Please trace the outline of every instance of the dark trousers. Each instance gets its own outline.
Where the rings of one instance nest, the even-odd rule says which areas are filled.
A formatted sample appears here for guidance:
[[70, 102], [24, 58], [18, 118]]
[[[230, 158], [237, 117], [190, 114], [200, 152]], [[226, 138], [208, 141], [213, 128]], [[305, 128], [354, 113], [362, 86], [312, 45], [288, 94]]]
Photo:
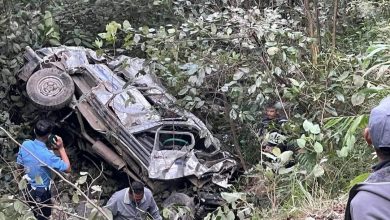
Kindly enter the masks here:
[[52, 204], [51, 197], [51, 193], [49, 189], [41, 188], [31, 189], [33, 188], [29, 185], [28, 185], [26, 198], [28, 202], [34, 213], [34, 216], [39, 220], [48, 220], [51, 214], [51, 208]]

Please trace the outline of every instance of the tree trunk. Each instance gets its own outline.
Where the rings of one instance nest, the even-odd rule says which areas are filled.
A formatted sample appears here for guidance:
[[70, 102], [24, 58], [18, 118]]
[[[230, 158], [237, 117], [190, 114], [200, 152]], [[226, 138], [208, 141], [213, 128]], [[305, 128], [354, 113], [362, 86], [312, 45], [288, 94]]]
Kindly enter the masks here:
[[314, 0], [315, 7], [316, 13], [316, 24], [317, 36], [319, 48], [319, 50], [320, 52], [322, 47], [321, 44], [321, 39], [320, 24], [319, 16], [320, 12], [319, 14], [318, 0]]
[[[314, 21], [311, 10], [310, 9], [310, 5], [309, 0], [304, 0], [304, 7], [306, 16], [308, 23], [308, 31], [309, 35], [311, 38], [315, 38], [314, 29]], [[316, 42], [312, 42], [311, 47], [310, 45], [312, 56], [312, 62], [315, 66], [317, 64], [318, 48], [317, 44]]]
[[332, 49], [334, 50], [336, 47], [336, 30], [337, 20], [338, 4], [338, 0], [334, 0], [334, 6], [333, 19], [333, 23], [332, 40]]
[[247, 170], [246, 164], [244, 158], [243, 158], [239, 143], [237, 136], [236, 130], [235, 128], [234, 121], [230, 118], [229, 113], [231, 109], [231, 106], [228, 104], [226, 96], [224, 96], [224, 107], [225, 117], [229, 122], [230, 128], [232, 135], [234, 147], [235, 151], [239, 158], [242, 166], [245, 171]]

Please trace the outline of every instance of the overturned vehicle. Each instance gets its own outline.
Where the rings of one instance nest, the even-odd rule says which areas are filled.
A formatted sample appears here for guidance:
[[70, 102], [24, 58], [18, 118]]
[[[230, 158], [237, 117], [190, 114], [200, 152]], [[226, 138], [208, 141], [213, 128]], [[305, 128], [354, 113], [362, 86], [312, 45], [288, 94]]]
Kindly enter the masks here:
[[[64, 117], [56, 119], [57, 125], [69, 130], [79, 137], [78, 145], [82, 149], [100, 157], [116, 169], [125, 172], [131, 179], [142, 181], [156, 193], [162, 190], [177, 186], [176, 183], [186, 181], [195, 186], [188, 188], [205, 189], [192, 194], [200, 197], [199, 201], [211, 201], [214, 196], [203, 192], [208, 186], [217, 185], [226, 189], [229, 179], [236, 169], [238, 162], [227, 152], [221, 151], [218, 139], [214, 138], [203, 122], [191, 113], [179, 108], [175, 104], [175, 98], [166, 91], [153, 73], [153, 65], [146, 64], [145, 60], [137, 58], [132, 58], [122, 55], [112, 59], [107, 56], [98, 56], [95, 51], [79, 47], [66, 47], [44, 48], [34, 51], [27, 46], [25, 55], [26, 63], [18, 75], [21, 80], [25, 81], [27, 96], [36, 107], [46, 111], [65, 111]], [[65, 122], [71, 117], [77, 118], [77, 122], [74, 126]]]

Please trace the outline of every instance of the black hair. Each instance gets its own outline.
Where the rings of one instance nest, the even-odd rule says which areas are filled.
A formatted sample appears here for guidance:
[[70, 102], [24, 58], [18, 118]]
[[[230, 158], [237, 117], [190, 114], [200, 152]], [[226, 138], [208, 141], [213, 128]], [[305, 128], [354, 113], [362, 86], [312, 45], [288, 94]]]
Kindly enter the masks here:
[[275, 104], [276, 103], [270, 102], [265, 105], [265, 109], [276, 109]]
[[136, 194], [144, 193], [144, 184], [138, 181], [134, 181], [131, 185], [131, 190]]
[[267, 110], [272, 109], [276, 110], [278, 109], [274, 106], [270, 105], [271, 106], [267, 106], [265, 109]]
[[53, 129], [53, 125], [50, 121], [46, 120], [40, 120], [35, 124], [34, 129], [34, 133], [39, 137], [43, 137], [51, 133]]

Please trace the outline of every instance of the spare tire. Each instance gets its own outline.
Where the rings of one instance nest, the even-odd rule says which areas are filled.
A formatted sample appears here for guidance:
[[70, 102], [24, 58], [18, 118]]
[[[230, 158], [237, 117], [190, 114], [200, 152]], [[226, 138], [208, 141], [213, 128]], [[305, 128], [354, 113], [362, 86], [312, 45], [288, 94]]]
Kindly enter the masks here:
[[26, 87], [26, 91], [29, 98], [33, 104], [42, 109], [47, 110], [57, 110], [62, 108], [69, 104], [75, 91], [73, 79], [67, 73], [56, 68], [46, 68], [40, 70], [36, 72], [28, 79]]

